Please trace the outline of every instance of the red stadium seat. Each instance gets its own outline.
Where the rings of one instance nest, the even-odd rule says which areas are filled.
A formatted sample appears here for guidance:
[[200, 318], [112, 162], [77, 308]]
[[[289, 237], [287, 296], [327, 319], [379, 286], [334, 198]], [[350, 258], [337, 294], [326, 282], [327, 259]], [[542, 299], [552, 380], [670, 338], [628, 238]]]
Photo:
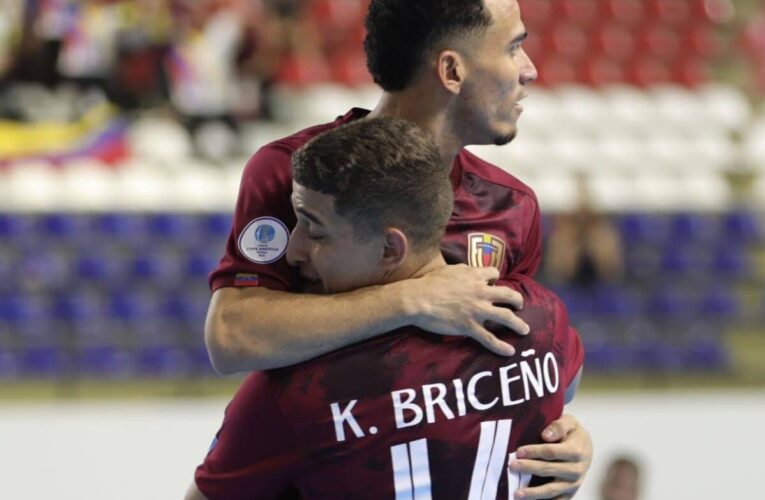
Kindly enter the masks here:
[[566, 83], [572, 83], [577, 81], [577, 74], [576, 67], [570, 59], [565, 57], [558, 57], [554, 56], [544, 60], [538, 64], [539, 75], [538, 82], [543, 85], [554, 85]]
[[673, 67], [673, 74], [672, 79], [679, 84], [689, 87], [696, 87], [710, 80], [710, 74], [709, 65], [707, 61], [701, 58], [695, 57], [689, 57], [684, 59], [678, 64]]
[[628, 67], [627, 74], [629, 81], [634, 84], [643, 87], [670, 81], [672, 78], [672, 74], [668, 65], [657, 59], [649, 57], [643, 57], [632, 62]]
[[584, 30], [572, 24], [564, 24], [555, 27], [551, 37], [551, 47], [555, 54], [560, 54], [569, 58], [576, 59], [583, 57], [588, 52], [588, 38]]
[[559, 10], [563, 17], [571, 22], [581, 28], [588, 28], [596, 24], [600, 18], [600, 14], [597, 2], [592, 0], [561, 0]]
[[604, 0], [603, 5], [603, 12], [606, 18], [613, 20], [620, 24], [633, 26], [642, 22], [645, 16], [644, 4], [643, 0]]
[[646, 3], [648, 7], [648, 12], [655, 22], [673, 25], [682, 25], [690, 22], [692, 11], [691, 1], [687, 0], [648, 0]]
[[672, 60], [676, 58], [680, 55], [682, 47], [680, 37], [677, 30], [665, 25], [651, 25], [642, 31], [639, 37], [639, 42], [646, 52], [652, 56], [665, 60]]
[[531, 31], [541, 31], [552, 20], [552, 4], [551, 0], [520, 0], [520, 5], [522, 14], [522, 18], [527, 28]]
[[720, 34], [710, 26], [706, 25], [700, 25], [692, 28], [687, 32], [685, 38], [686, 46], [689, 52], [695, 55], [706, 58], [711, 58], [720, 55], [723, 49], [723, 41]]
[[603, 55], [611, 59], [624, 60], [628, 59], [635, 53], [636, 45], [636, 41], [635, 37], [631, 31], [625, 27], [614, 23], [609, 23], [601, 27], [593, 32], [591, 44], [594, 52], [599, 55]]
[[612, 84], [624, 82], [626, 77], [623, 65], [619, 60], [603, 57], [591, 59], [586, 62], [583, 69], [582, 80], [586, 83], [597, 87]]

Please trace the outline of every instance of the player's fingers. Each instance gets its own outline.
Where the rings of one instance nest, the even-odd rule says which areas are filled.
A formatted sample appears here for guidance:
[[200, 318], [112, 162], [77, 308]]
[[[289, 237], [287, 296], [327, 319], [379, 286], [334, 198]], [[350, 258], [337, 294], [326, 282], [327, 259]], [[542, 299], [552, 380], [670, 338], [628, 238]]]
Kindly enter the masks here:
[[542, 460], [555, 460], [569, 462], [579, 462], [583, 459], [581, 451], [577, 447], [564, 443], [552, 443], [549, 444], [525, 445], [517, 450], [517, 454], [518, 458]]
[[475, 274], [478, 278], [485, 282], [492, 282], [496, 281], [499, 277], [499, 270], [494, 267], [483, 267], [479, 268], [471, 268]]
[[532, 500], [539, 499], [562, 498], [566, 499], [571, 498], [579, 487], [567, 482], [555, 481], [541, 486], [530, 488], [524, 488], [515, 492], [515, 499]]
[[521, 335], [525, 335], [529, 333], [530, 329], [529, 325], [525, 322], [512, 311], [506, 308], [500, 307], [492, 307], [485, 310], [484, 314], [486, 320], [493, 321], [509, 328]]
[[500, 340], [494, 335], [483, 327], [480, 323], [474, 322], [469, 332], [469, 336], [491, 351], [499, 355], [506, 356], [511, 356], [515, 354], [515, 350], [514, 347], [507, 343]]
[[518, 310], [523, 309], [523, 297], [521, 293], [508, 287], [502, 286], [498, 286], [494, 287], [491, 287], [489, 293], [489, 298], [492, 303], [509, 305]]
[[559, 441], [569, 433], [576, 429], [579, 424], [575, 417], [565, 414], [558, 419], [554, 421], [545, 428], [542, 434], [543, 439], [548, 442], [554, 442]]
[[581, 472], [578, 464], [565, 462], [552, 462], [537, 460], [530, 460], [518, 459], [511, 462], [509, 468], [514, 472], [531, 474], [542, 477], [552, 477], [572, 482], [578, 480], [581, 476]]

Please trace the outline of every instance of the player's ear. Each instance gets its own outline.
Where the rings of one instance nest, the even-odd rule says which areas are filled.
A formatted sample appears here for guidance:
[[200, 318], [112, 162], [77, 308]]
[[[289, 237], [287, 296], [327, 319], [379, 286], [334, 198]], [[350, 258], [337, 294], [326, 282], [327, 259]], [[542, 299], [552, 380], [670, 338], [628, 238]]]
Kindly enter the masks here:
[[447, 90], [455, 95], [459, 93], [465, 79], [466, 69], [463, 58], [458, 52], [451, 50], [444, 50], [437, 55], [437, 75], [441, 83]]
[[386, 228], [384, 238], [384, 245], [382, 259], [382, 264], [386, 269], [391, 270], [399, 267], [407, 258], [409, 250], [409, 243], [405, 234], [397, 228]]

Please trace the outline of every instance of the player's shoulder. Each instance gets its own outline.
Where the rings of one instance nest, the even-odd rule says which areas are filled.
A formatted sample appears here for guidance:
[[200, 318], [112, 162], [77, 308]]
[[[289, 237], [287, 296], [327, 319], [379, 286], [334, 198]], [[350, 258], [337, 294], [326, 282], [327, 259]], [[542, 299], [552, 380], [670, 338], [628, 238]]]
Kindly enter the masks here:
[[536, 195], [532, 188], [505, 170], [479, 157], [467, 149], [462, 149], [458, 156], [464, 172], [470, 173], [484, 180], [517, 192], [536, 200]]

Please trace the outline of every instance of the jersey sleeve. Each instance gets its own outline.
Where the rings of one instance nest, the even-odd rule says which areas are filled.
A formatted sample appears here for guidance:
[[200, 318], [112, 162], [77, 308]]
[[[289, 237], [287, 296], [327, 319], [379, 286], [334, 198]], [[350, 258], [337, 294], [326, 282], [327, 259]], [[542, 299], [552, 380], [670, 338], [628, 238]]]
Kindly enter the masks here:
[[289, 236], [295, 224], [290, 198], [292, 192], [291, 163], [292, 148], [277, 142], [263, 147], [250, 159], [243, 172], [231, 230], [226, 243], [225, 252], [217, 267], [209, 276], [209, 283], [212, 291], [225, 287], [261, 286], [280, 291], [290, 291], [297, 282], [297, 271], [288, 265], [284, 256]]
[[532, 210], [532, 215], [527, 237], [524, 241], [520, 254], [521, 256], [514, 268], [510, 270], [510, 273], [520, 274], [532, 278], [534, 277], [540, 265], [542, 256], [542, 242], [541, 219], [539, 204], [535, 194], [531, 190], [530, 195], [530, 201], [533, 205]]
[[249, 375], [226, 410], [223, 423], [204, 462], [196, 469], [195, 478], [198, 489], [210, 500], [223, 499], [230, 500], [281, 499], [291, 497], [291, 484], [302, 462], [303, 452], [294, 439], [294, 435], [277, 403], [278, 393], [269, 381], [267, 372], [257, 372]]

